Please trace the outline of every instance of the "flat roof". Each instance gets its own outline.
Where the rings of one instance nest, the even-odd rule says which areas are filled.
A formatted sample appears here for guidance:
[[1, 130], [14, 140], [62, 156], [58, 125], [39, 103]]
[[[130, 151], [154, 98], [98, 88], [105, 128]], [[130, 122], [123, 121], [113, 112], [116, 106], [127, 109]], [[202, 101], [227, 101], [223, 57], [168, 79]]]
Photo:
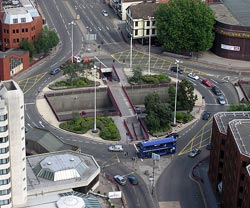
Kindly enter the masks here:
[[250, 111], [239, 111], [235, 112], [219, 112], [214, 115], [215, 122], [216, 122], [220, 132], [224, 134], [227, 134], [227, 130], [228, 124], [229, 122], [235, 119], [250, 119]]
[[[66, 151], [62, 151], [58, 152], [35, 155], [26, 157], [27, 173], [28, 195], [30, 195], [53, 192], [54, 191], [58, 191], [65, 190], [73, 188], [85, 186], [89, 185], [94, 178], [100, 174], [100, 168], [93, 156], [82, 153], [77, 153], [73, 151], [68, 150]], [[72, 178], [63, 180], [53, 181], [37, 176], [36, 173], [37, 169], [36, 168], [41, 162], [46, 160], [46, 158], [50, 158], [54, 156], [60, 156], [65, 157], [66, 154], [68, 159], [71, 155], [73, 159], [74, 158], [78, 158], [81, 162], [85, 164], [86, 168], [79, 177]], [[62, 168], [67, 166], [66, 162], [71, 163], [73, 162], [69, 160], [64, 161], [64, 165], [58, 164], [58, 167], [54, 163], [53, 166], [54, 168]]]
[[229, 123], [229, 127], [233, 135], [239, 150], [241, 154], [242, 154], [250, 158], [250, 123], [250, 119], [236, 119], [230, 122]]

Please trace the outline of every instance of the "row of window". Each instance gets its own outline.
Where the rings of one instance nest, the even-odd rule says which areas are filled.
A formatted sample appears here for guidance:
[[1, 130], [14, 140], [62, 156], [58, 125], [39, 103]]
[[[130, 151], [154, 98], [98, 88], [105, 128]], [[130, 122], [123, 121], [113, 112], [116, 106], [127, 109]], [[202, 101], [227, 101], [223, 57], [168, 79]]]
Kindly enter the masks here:
[[[151, 34], [151, 35], [155, 35], [156, 33], [156, 29], [152, 29]], [[150, 35], [150, 29], [147, 29], [146, 31], [146, 35]], [[136, 37], [138, 34], [138, 30], [135, 29], [134, 32]]]
[[0, 185], [5, 185], [10, 183], [10, 179], [11, 178], [7, 179], [0, 180]]
[[9, 189], [1, 190], [0, 191], [0, 195], [6, 195], [10, 193], [11, 191], [10, 187]]
[[[27, 28], [22, 28], [21, 31], [21, 33], [25, 33], [29, 32], [29, 29]], [[19, 29], [12, 29], [12, 33], [14, 34], [18, 34], [19, 33]], [[4, 28], [3, 31], [4, 33], [9, 34], [9, 29]], [[32, 26], [31, 29], [31, 31], [34, 31], [35, 30], [35, 26]]]
[[4, 137], [0, 137], [0, 143], [4, 143], [8, 142], [8, 136]]
[[[13, 43], [19, 43], [20, 41], [20, 39], [19, 38], [15, 38], [11, 41], [13, 41]], [[4, 38], [4, 42], [6, 43], [10, 43], [10, 40], [8, 38]], [[35, 38], [35, 35], [31, 37], [32, 40], [36, 39]], [[22, 42], [24, 39], [29, 39], [27, 38], [22, 38]]]
[[[14, 18], [13, 21], [14, 24], [18, 23], [18, 18]], [[21, 23], [25, 23], [26, 22], [26, 18], [21, 18]]]
[[4, 159], [0, 159], [0, 165], [3, 164], [7, 164], [9, 162], [9, 158], [2, 158]]
[[4, 154], [8, 152], [9, 151], [9, 147], [5, 147], [7, 148], [0, 148], [0, 154]]
[[7, 120], [7, 114], [3, 115], [0, 115], [0, 121], [4, 121]]
[[9, 168], [7, 169], [1, 169], [0, 171], [0, 175], [5, 175], [9, 173]]
[[0, 200], [0, 205], [6, 205], [11, 203], [11, 199], [8, 199], [4, 200]]

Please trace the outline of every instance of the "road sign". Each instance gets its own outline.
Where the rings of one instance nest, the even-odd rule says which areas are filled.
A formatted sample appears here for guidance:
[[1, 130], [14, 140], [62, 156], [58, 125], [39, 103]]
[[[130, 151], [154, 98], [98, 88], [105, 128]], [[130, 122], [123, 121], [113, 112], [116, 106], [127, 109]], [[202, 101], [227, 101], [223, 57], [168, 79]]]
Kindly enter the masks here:
[[152, 159], [158, 161], [160, 160], [160, 155], [158, 154], [152, 153]]

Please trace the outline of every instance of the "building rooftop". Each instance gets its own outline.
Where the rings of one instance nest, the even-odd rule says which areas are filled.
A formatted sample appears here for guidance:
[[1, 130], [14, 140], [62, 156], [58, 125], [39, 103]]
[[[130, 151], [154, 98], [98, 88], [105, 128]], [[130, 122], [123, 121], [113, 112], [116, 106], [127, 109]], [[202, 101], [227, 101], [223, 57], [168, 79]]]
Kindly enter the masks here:
[[131, 15], [133, 19], [150, 19], [147, 17], [153, 17], [155, 16], [155, 12], [160, 5], [159, 3], [138, 3], [140, 4], [132, 5], [129, 7], [131, 11]]
[[27, 175], [28, 193], [29, 195], [45, 193], [56, 191], [68, 190], [74, 188], [78, 187], [87, 186], [93, 179], [99, 175], [100, 171], [100, 167], [92, 156], [85, 154], [81, 153], [77, 153], [73, 151], [61, 151], [59, 152], [49, 153], [30, 156], [26, 157], [27, 163]]
[[250, 157], [250, 119], [236, 119], [230, 122], [229, 123], [229, 128], [230, 128], [235, 140], [239, 150], [241, 154], [246, 155], [244, 156]]
[[239, 111], [235, 112], [220, 112], [215, 114], [214, 116], [215, 122], [216, 122], [219, 129], [221, 133], [226, 134], [227, 134], [227, 130], [228, 124], [229, 122], [235, 119], [250, 119], [250, 111]]

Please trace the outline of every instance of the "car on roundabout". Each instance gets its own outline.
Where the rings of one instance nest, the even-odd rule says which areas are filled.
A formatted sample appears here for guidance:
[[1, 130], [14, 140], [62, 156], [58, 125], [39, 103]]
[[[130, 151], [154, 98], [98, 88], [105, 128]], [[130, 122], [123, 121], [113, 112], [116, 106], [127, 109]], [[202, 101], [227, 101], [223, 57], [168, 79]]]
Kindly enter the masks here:
[[170, 71], [178, 73], [177, 72], [177, 70], [179, 74], [183, 74], [183, 69], [179, 68], [181, 67], [174, 66], [170, 68]]
[[219, 96], [217, 99], [218, 103], [221, 105], [225, 105], [226, 103], [226, 101], [224, 97], [223, 96]]
[[194, 149], [187, 155], [192, 158], [193, 158], [197, 156], [197, 155], [201, 153], [201, 150], [197, 148]]
[[50, 75], [55, 75], [59, 73], [60, 73], [61, 69], [59, 68], [55, 68], [50, 71]]
[[212, 87], [213, 83], [212, 85], [212, 81], [211, 83], [208, 79], [203, 79], [202, 82], [202, 84], [208, 87]]
[[116, 182], [121, 185], [126, 185], [126, 180], [123, 176], [119, 175], [116, 175], [113, 177]]
[[205, 111], [204, 111], [202, 116], [202, 120], [208, 120], [211, 116], [211, 112]]
[[108, 16], [108, 12], [106, 10], [102, 10], [102, 12], [103, 16], [107, 17]]
[[189, 73], [187, 76], [192, 79], [195, 80], [199, 80], [199, 76], [193, 73]]
[[218, 96], [221, 96], [222, 94], [221, 90], [216, 86], [213, 86], [211, 89], [214, 94]]
[[129, 182], [133, 185], [138, 185], [138, 181], [137, 177], [133, 175], [130, 175], [127, 177]]
[[108, 148], [109, 151], [114, 152], [123, 152], [124, 150], [123, 146], [118, 144], [114, 145], [110, 145]]

